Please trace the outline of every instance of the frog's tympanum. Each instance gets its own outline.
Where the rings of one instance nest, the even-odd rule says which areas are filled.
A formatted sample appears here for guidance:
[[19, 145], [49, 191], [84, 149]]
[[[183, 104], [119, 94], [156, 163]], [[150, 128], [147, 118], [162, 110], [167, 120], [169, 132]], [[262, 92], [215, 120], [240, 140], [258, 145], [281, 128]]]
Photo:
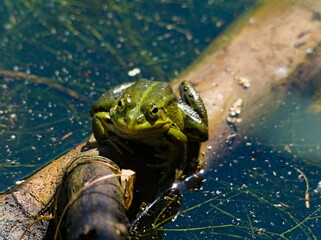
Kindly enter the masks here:
[[164, 155], [164, 152], [157, 154], [162, 160], [160, 163], [147, 165], [148, 167], [155, 168], [167, 168], [176, 169], [186, 164], [187, 159], [187, 142], [201, 142], [208, 139], [208, 126], [206, 109], [199, 95], [193, 87], [190, 82], [184, 81], [179, 86], [181, 99], [177, 98], [169, 84], [164, 82], [159, 82], [142, 79], [134, 83], [123, 84], [108, 91], [101, 96], [94, 104], [91, 110], [93, 130], [94, 135], [98, 143], [102, 145], [107, 142], [111, 143], [120, 151], [127, 149], [125, 141], [136, 141], [155, 148], [156, 149], [168, 149]]

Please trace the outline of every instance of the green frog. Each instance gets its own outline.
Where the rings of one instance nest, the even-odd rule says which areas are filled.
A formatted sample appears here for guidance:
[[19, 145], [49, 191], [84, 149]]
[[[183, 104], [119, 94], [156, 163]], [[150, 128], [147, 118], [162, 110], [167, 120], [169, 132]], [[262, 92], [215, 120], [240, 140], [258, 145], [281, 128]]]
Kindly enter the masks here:
[[160, 163], [147, 165], [148, 167], [155, 168], [166, 168], [175, 169], [187, 163], [187, 142], [200, 142], [208, 140], [208, 122], [206, 110], [203, 102], [199, 95], [190, 82], [184, 81], [179, 85], [181, 99], [177, 98], [169, 84], [165, 82], [158, 82], [145, 79], [141, 79], [136, 82], [123, 84], [107, 91], [93, 104], [91, 111], [93, 132], [98, 143], [102, 145], [107, 142], [113, 144], [120, 152], [127, 149], [125, 141], [136, 141], [155, 148], [156, 149], [167, 149], [167, 151], [157, 154], [162, 161]]

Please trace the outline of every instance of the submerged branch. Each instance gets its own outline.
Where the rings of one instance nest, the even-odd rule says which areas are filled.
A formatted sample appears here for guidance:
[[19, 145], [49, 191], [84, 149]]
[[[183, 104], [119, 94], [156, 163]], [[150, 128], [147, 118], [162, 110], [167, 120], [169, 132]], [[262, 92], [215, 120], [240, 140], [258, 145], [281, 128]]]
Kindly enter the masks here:
[[62, 93], [67, 95], [73, 98], [78, 99], [85, 101], [89, 100], [88, 99], [87, 97], [79, 95], [76, 91], [67, 88], [57, 83], [53, 82], [53, 80], [48, 78], [42, 77], [37, 76], [32, 74], [28, 74], [21, 72], [12, 71], [6, 70], [0, 70], [0, 77], [7, 78], [24, 79], [33, 81], [35, 83], [51, 87]]

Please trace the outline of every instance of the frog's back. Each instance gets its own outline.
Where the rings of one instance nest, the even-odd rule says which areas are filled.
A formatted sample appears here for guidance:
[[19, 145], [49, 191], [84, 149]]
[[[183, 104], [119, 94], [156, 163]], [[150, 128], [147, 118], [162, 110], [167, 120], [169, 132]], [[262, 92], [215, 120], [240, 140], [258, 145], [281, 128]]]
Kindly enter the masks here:
[[131, 96], [131, 100], [135, 102], [140, 105], [145, 105], [145, 104], [149, 105], [153, 104], [157, 105], [160, 103], [164, 103], [161, 105], [166, 105], [168, 101], [172, 101], [177, 99], [176, 98], [171, 88], [168, 83], [164, 82], [158, 82], [145, 79], [140, 79], [133, 85], [129, 88], [128, 88], [126, 93]]

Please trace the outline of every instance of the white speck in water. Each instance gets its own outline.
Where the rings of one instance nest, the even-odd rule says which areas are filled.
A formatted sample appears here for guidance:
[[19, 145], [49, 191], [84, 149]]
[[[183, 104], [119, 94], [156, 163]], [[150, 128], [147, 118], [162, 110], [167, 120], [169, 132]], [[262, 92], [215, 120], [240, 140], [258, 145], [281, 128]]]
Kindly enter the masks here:
[[17, 115], [14, 113], [13, 113], [9, 115], [10, 119], [15, 120], [17, 120]]
[[321, 181], [319, 181], [316, 189], [314, 189], [314, 192], [317, 193], [321, 193]]
[[57, 32], [58, 31], [54, 28], [51, 28], [50, 30], [51, 34], [56, 34]]
[[6, 25], [5, 23], [3, 27], [6, 29], [7, 29], [7, 30], [12, 28], [12, 24], [8, 23], [6, 23]]
[[219, 28], [223, 25], [223, 21], [216, 21], [216, 23], [215, 23], [217, 28]]
[[139, 68], [135, 68], [131, 70], [128, 72], [128, 75], [132, 77], [137, 75], [137, 74], [141, 73], [141, 70]]

